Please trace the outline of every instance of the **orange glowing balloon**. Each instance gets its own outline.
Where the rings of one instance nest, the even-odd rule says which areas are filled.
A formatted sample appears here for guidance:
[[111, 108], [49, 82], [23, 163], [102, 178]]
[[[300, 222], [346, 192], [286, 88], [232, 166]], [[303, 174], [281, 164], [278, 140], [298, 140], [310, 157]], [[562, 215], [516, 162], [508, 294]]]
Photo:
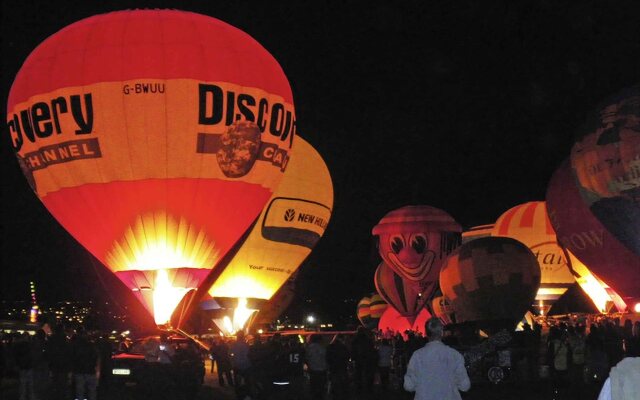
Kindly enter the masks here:
[[625, 89], [603, 102], [597, 111], [591, 114], [578, 141], [574, 145], [571, 152], [571, 163], [579, 184], [585, 191], [583, 195], [589, 205], [598, 199], [616, 197], [626, 197], [640, 207], [640, 85]]
[[555, 232], [548, 217], [545, 202], [539, 201], [533, 201], [513, 207], [500, 216], [493, 227], [492, 236], [499, 236], [510, 237], [523, 243], [529, 247], [536, 257], [540, 265], [541, 273], [541, 284], [535, 299], [537, 307], [542, 303], [545, 311], [550, 306], [559, 299], [576, 280], [567, 265], [567, 261], [562, 249], [558, 244]]
[[244, 32], [209, 16], [174, 10], [132, 10], [99, 15], [76, 22], [48, 38], [30, 54], [15, 79], [8, 100], [8, 125], [11, 142], [26, 177], [45, 207], [73, 236], [127, 285], [150, 311], [158, 324], [166, 323], [185, 293], [197, 287], [255, 220], [280, 181], [289, 158], [296, 126], [291, 88], [277, 61], [258, 43]]

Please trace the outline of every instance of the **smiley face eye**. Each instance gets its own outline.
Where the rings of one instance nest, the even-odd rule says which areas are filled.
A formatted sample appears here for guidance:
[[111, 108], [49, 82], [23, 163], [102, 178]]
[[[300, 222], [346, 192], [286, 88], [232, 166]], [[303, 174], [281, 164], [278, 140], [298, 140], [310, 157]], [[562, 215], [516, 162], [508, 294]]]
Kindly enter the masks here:
[[411, 246], [415, 251], [418, 254], [422, 254], [426, 251], [427, 243], [426, 236], [422, 234], [417, 234], [412, 236], [411, 241]]
[[390, 240], [390, 245], [392, 250], [395, 254], [399, 254], [399, 253], [404, 247], [404, 241], [402, 237], [400, 236], [393, 236]]

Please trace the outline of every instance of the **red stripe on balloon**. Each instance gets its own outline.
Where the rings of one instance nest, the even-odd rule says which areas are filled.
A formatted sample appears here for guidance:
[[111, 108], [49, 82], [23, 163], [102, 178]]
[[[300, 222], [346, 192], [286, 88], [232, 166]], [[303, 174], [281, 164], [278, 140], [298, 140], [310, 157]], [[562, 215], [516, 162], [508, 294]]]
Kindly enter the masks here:
[[503, 236], [508, 234], [511, 221], [519, 210], [519, 207], [515, 207], [506, 212], [498, 228], [498, 232], [499, 236]]
[[128, 10], [94, 16], [72, 24], [48, 38], [30, 54], [17, 76], [9, 96], [8, 110], [12, 110], [15, 105], [37, 94], [48, 93], [60, 88], [90, 85], [99, 82], [116, 82], [138, 79], [191, 79], [210, 82], [230, 82], [241, 86], [260, 88], [271, 94], [282, 96], [286, 102], [293, 104], [293, 98], [290, 86], [279, 64], [260, 44], [244, 32], [214, 18], [194, 13], [175, 10]]
[[519, 227], [524, 228], [529, 228], [533, 227], [534, 219], [536, 211], [539, 205], [537, 201], [524, 205], [524, 210], [521, 217]]

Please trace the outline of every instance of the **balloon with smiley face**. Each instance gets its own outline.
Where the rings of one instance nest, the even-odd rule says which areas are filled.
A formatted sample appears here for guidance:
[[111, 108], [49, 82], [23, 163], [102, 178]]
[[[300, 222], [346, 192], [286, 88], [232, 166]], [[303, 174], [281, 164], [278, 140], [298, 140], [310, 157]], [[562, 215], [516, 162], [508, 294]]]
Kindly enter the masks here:
[[421, 205], [419, 206], [406, 206], [392, 211], [385, 215], [373, 229], [372, 234], [378, 237], [378, 250], [385, 263], [404, 279], [418, 283], [437, 282], [442, 262], [461, 242], [461, 226], [447, 213], [435, 207]]

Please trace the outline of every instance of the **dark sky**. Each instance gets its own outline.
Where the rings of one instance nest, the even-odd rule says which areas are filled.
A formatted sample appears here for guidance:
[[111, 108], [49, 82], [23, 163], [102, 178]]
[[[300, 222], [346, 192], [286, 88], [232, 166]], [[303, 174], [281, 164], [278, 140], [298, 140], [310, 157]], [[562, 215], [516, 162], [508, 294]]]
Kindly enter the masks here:
[[[180, 8], [216, 17], [249, 33], [278, 59], [293, 88], [299, 131], [325, 157], [335, 184], [335, 210], [325, 236], [303, 266], [298, 285], [303, 296], [324, 309], [340, 307], [343, 298], [359, 298], [373, 290], [373, 272], [378, 262], [370, 230], [387, 211], [409, 204], [426, 204], [445, 209], [465, 227], [492, 222], [506, 209], [523, 202], [543, 199], [550, 174], [570, 152], [574, 132], [591, 108], [605, 96], [637, 82], [640, 69], [640, 11], [633, 1], [607, 2], [550, 0], [546, 1], [414, 1], [410, 2], [334, 1], [267, 1], [94, 2], [90, 1], [2, 2], [2, 98], [5, 103], [13, 77], [28, 54], [44, 39], [72, 22], [98, 13], [136, 7]], [[2, 253], [0, 299], [28, 298], [28, 280], [36, 279], [40, 297], [48, 301], [63, 298], [111, 298], [121, 293], [102, 266], [92, 264], [92, 257], [55, 222], [30, 190], [11, 151], [6, 127], [0, 147], [2, 174]]]

